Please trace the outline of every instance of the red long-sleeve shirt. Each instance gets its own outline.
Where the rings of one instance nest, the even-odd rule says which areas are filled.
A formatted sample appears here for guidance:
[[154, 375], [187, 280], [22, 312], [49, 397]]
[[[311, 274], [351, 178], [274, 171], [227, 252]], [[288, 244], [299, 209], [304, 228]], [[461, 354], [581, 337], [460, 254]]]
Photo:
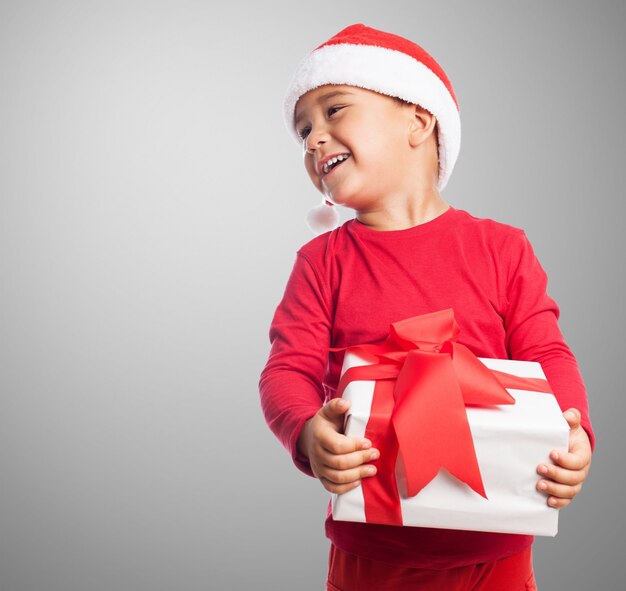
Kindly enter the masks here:
[[[282, 300], [273, 319], [270, 334], [272, 348], [260, 382], [262, 408], [270, 428], [290, 452], [298, 468], [312, 475], [307, 459], [298, 454], [296, 444], [302, 425], [329, 399], [335, 396], [343, 354], [327, 352], [329, 348], [384, 341], [392, 322], [451, 307], [460, 328], [459, 341], [481, 357], [539, 361], [562, 409], [576, 407], [581, 411], [583, 426], [593, 440], [585, 389], [577, 364], [558, 327], [559, 308], [547, 294], [547, 279], [523, 231], [491, 220], [475, 218], [466, 212], [451, 207], [435, 219], [407, 230], [378, 232], [354, 220], [309, 242], [299, 252]], [[532, 536], [368, 524], [334, 521], [329, 513], [326, 523], [327, 536], [339, 547], [354, 554], [404, 566], [439, 569], [496, 560], [522, 550], [532, 544]]]

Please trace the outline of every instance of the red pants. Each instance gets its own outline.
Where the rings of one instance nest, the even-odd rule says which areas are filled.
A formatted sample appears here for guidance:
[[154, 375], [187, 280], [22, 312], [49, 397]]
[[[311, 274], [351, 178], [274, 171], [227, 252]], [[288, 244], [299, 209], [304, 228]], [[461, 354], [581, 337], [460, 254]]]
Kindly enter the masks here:
[[531, 548], [512, 556], [489, 563], [472, 565], [446, 570], [435, 570], [401, 567], [354, 556], [338, 548], [331, 543], [327, 591], [537, 591], [532, 566]]

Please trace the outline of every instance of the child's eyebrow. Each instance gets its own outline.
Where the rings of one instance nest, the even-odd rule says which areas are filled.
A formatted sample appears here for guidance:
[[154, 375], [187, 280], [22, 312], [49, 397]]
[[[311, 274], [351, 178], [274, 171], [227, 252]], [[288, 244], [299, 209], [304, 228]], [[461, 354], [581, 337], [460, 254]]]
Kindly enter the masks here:
[[[335, 90], [324, 94], [318, 97], [317, 102], [321, 103], [329, 99], [334, 98], [338, 96], [353, 95], [354, 93], [344, 90]], [[295, 117], [294, 122], [297, 125], [304, 116], [304, 113], [300, 113]]]
[[327, 93], [320, 96], [318, 100], [320, 102], [324, 101], [330, 98], [333, 98], [337, 96], [350, 95], [351, 95], [355, 94], [351, 92], [346, 90], [336, 90]]

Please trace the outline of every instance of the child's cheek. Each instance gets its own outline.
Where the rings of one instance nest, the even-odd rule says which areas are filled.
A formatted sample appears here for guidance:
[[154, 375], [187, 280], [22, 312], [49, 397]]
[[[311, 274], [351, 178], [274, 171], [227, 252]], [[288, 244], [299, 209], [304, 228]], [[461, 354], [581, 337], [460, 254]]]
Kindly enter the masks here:
[[321, 182], [317, 173], [315, 170], [313, 159], [311, 155], [307, 154], [304, 158], [304, 163], [306, 171], [313, 184], [318, 190], [322, 191]]

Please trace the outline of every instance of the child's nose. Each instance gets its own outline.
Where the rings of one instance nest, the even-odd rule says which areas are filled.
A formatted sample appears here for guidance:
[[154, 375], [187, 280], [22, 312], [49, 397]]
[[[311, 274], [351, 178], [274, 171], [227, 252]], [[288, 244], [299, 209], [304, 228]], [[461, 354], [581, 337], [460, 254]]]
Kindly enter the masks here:
[[326, 142], [328, 138], [328, 134], [325, 128], [318, 127], [312, 129], [306, 139], [306, 150], [311, 153]]

